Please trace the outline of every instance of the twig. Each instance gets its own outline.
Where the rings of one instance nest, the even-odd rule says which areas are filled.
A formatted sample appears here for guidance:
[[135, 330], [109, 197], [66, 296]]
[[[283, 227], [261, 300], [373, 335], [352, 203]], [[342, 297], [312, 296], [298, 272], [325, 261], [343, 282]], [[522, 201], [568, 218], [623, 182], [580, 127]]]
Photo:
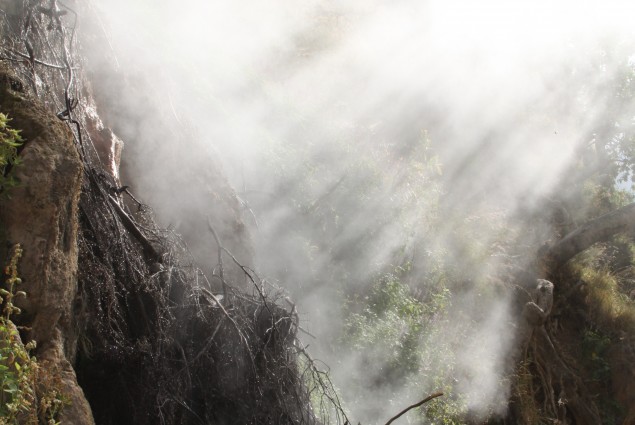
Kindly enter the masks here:
[[108, 199], [127, 230], [140, 242], [143, 247], [146, 254], [156, 261], [161, 262], [162, 256], [148, 240], [139, 229], [132, 218], [126, 213], [112, 196], [108, 194]]
[[[252, 366], [256, 369], [254, 359], [250, 349], [248, 339], [244, 335], [236, 321], [231, 316], [220, 302], [220, 300], [210, 291], [204, 288], [201, 288], [201, 291], [212, 298], [214, 301], [220, 308], [223, 313], [230, 321], [234, 326], [239, 336], [243, 340], [246, 349], [249, 355], [252, 362]], [[214, 335], [210, 338], [213, 339]], [[214, 334], [217, 332], [215, 330]]]
[[300, 331], [314, 339], [317, 339], [317, 337], [309, 332], [303, 328], [301, 326], [297, 325], [298, 330], [300, 330]]
[[[16, 50], [11, 50], [10, 53], [14, 54], [26, 60], [31, 61], [31, 60], [35, 63], [43, 66], [55, 69], [65, 70], [68, 68], [65, 66], [52, 64], [33, 58], [33, 59], [28, 55]], [[22, 62], [24, 61], [16, 58], [2, 57], [1, 59], [14, 61], [18, 62]]]
[[427, 397], [421, 401], [408, 407], [390, 419], [385, 425], [389, 425], [397, 419], [409, 411], [420, 406], [433, 399], [444, 395], [444, 393], [443, 392], [439, 392], [431, 395]]
[[225, 299], [227, 300], [227, 286], [224, 277], [224, 272], [222, 258], [222, 252], [225, 250], [221, 243], [219, 238], [213, 226], [212, 226], [210, 217], [208, 215], [207, 220], [208, 227], [214, 238], [217, 244], [218, 250], [218, 255], [219, 275], [222, 285], [223, 294]]
[[302, 328], [299, 324], [299, 317], [297, 311], [296, 305], [291, 301], [289, 297], [284, 297], [285, 301], [289, 304], [292, 309], [291, 311], [291, 315], [295, 317], [295, 320], [297, 329], [301, 331], [314, 339], [318, 338], [306, 330]]
[[[233, 261], [243, 272], [253, 284], [261, 298], [264, 306], [269, 313], [272, 320], [272, 327], [274, 331], [278, 331], [276, 327], [275, 322], [273, 322], [274, 315], [269, 306], [267, 302], [267, 298], [262, 288], [259, 287], [251, 273], [253, 273], [260, 281], [260, 279], [253, 270], [241, 264], [231, 252], [219, 244], [219, 249], [225, 252]], [[208, 218], [208, 224], [212, 230], [211, 225], [209, 222], [209, 216]], [[221, 254], [219, 251], [219, 260]], [[270, 333], [269, 338], [271, 337], [272, 333]], [[224, 285], [224, 279], [223, 282]]]
[[137, 207], [138, 211], [142, 211], [147, 208], [148, 208], [147, 205], [138, 200], [130, 191], [129, 188], [124, 186], [123, 193], [126, 193], [137, 205]]
[[[213, 342], [215, 337], [221, 326], [223, 322], [223, 321], [222, 317], [214, 331], [208, 340], [207, 343], [203, 349], [192, 359], [190, 363], [193, 364], [206, 352], [211, 348]], [[187, 365], [187, 360], [186, 362], [186, 367]]]
[[307, 365], [305, 372], [309, 372], [322, 393], [322, 396], [326, 398], [334, 408], [339, 422], [339, 419], [343, 419], [345, 424], [350, 424], [350, 421], [343, 409], [337, 393], [334, 389], [334, 386], [330, 379], [328, 372], [320, 371], [317, 366], [315, 361], [307, 352], [308, 345], [303, 347], [299, 340], [297, 345], [295, 345], [298, 353], [302, 354], [305, 358]]

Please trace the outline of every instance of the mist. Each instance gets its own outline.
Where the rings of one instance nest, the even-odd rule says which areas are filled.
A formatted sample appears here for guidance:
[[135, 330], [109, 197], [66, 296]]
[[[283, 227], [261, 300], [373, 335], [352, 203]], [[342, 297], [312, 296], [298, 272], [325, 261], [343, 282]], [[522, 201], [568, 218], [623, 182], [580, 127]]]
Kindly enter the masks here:
[[[472, 416], [483, 417], [504, 408], [509, 392], [504, 379], [515, 335], [509, 298], [473, 282], [486, 280], [504, 266], [499, 256], [523, 253], [546, 241], [525, 241], [522, 246], [491, 247], [498, 240], [512, 241], [525, 230], [517, 215], [534, 213], [574, 165], [579, 148], [591, 144], [604, 112], [613, 106], [616, 81], [635, 62], [635, 47], [631, 19], [635, 10], [628, 2], [542, 2], [344, 1], [252, 1], [94, 0], [89, 4], [100, 18], [82, 31], [109, 42], [87, 52], [87, 67], [97, 74], [96, 90], [111, 107], [108, 125], [119, 126], [127, 164], [126, 178], [166, 225], [187, 226], [189, 212], [203, 207], [193, 198], [189, 206], [174, 201], [173, 177], [185, 169], [203, 176], [208, 168], [220, 166], [240, 198], [254, 248], [251, 267], [288, 293], [297, 305], [308, 350], [329, 365], [333, 379], [352, 418], [365, 424], [382, 423], [395, 411], [446, 385], [452, 385]], [[342, 352], [339, 348], [347, 313], [356, 312], [354, 297], [365, 292], [382, 274], [406, 263], [412, 268], [408, 283], [415, 297], [426, 299], [444, 278], [437, 270], [445, 267], [462, 285], [420, 342], [421, 360], [429, 374], [407, 377], [400, 386], [368, 385], [371, 376], [381, 376], [387, 365], [372, 363], [390, 353]], [[635, 104], [621, 105], [620, 118], [632, 124]], [[156, 129], [167, 120], [176, 133], [162, 134]], [[175, 150], [190, 152], [186, 162], [173, 160]], [[96, 71], [103, 67], [117, 71], [114, 77]], [[124, 77], [128, 81], [124, 89], [113, 80]]]

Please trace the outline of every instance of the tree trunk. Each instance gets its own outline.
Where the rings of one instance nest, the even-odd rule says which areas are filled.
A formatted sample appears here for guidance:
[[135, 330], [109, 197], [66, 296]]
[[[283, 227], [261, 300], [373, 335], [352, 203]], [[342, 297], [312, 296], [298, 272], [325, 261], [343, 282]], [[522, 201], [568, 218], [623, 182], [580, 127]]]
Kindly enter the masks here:
[[551, 270], [556, 270], [576, 255], [598, 242], [605, 241], [615, 234], [622, 232], [629, 232], [635, 230], [635, 202], [619, 209], [589, 221], [568, 234], [554, 245], [548, 249], [544, 259], [549, 265]]

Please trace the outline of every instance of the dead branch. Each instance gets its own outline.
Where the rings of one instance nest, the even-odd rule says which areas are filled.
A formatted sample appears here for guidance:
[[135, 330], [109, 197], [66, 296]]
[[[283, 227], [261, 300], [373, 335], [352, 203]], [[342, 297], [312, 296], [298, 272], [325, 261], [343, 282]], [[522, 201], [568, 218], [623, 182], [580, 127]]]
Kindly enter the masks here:
[[[267, 301], [267, 297], [262, 288], [259, 287], [254, 278], [252, 274], [258, 278], [255, 272], [251, 269], [241, 264], [231, 252], [225, 248], [219, 245], [219, 259], [220, 261], [222, 253], [221, 250], [225, 252], [233, 261], [243, 272], [253, 284], [261, 298], [263, 304], [273, 321], [274, 315]], [[276, 326], [275, 322], [272, 322], [272, 329], [277, 332], [278, 330]], [[208, 218], [208, 224], [213, 231], [213, 229], [209, 221], [209, 216]], [[273, 333], [269, 333], [269, 337], [270, 339]], [[269, 340], [268, 338], [267, 342], [268, 344]]]
[[126, 213], [112, 196], [108, 195], [109, 200], [125, 227], [141, 244], [147, 255], [151, 257], [154, 261], [161, 262], [162, 256], [155, 248], [139, 229], [132, 218]]
[[[192, 365], [193, 364], [206, 352], [211, 349], [213, 341], [221, 326], [223, 322], [222, 318], [219, 322], [211, 336], [209, 337], [207, 342], [203, 349], [191, 360]], [[187, 368], [187, 361], [186, 363], [185, 362]]]
[[227, 288], [226, 283], [224, 277], [224, 271], [222, 259], [222, 253], [224, 249], [216, 232], [213, 226], [212, 226], [210, 217], [208, 215], [207, 220], [208, 228], [212, 234], [216, 242], [218, 249], [218, 254], [219, 276], [221, 281], [224, 298], [227, 299]]
[[25, 60], [27, 61], [31, 61], [34, 63], [47, 67], [54, 69], [67, 70], [66, 66], [51, 64], [44, 61], [32, 58], [28, 55], [16, 50], [11, 50], [10, 53], [18, 56], [23, 59], [4, 57], [0, 58], [0, 59], [4, 60], [8, 60], [12, 61], [21, 62]]
[[141, 202], [130, 192], [129, 187], [125, 187], [125, 189], [123, 189], [123, 193], [126, 193], [137, 205], [137, 211], [141, 211], [146, 208], [148, 208], [149, 207], [145, 204]]
[[421, 401], [406, 408], [390, 419], [385, 425], [389, 425], [397, 419], [409, 411], [420, 406], [433, 399], [444, 395], [444, 393], [443, 392], [439, 392], [431, 395], [425, 398]]
[[304, 373], [308, 372], [321, 393], [322, 397], [325, 397], [331, 405], [336, 408], [337, 419], [343, 419], [345, 424], [350, 424], [350, 421], [342, 408], [337, 392], [334, 391], [334, 386], [327, 372], [322, 371], [317, 367], [316, 362], [309, 354], [306, 350], [309, 346], [303, 347], [301, 343], [298, 340], [295, 345], [299, 354], [303, 356], [307, 365]]

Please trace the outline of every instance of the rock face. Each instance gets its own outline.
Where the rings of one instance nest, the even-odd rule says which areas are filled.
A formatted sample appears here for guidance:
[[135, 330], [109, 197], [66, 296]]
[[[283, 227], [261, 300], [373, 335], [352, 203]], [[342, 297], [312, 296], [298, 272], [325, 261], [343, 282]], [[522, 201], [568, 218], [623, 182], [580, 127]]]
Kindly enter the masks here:
[[97, 153], [103, 169], [110, 174], [111, 174], [115, 181], [120, 186], [119, 168], [124, 144], [122, 140], [109, 128], [105, 126], [96, 110], [92, 95], [87, 96], [88, 103], [84, 106], [85, 113], [86, 133], [90, 138], [93, 145]]
[[20, 185], [11, 191], [10, 198], [0, 200], [0, 224], [2, 231], [2, 254], [6, 254], [6, 247], [19, 242], [24, 250], [20, 271], [23, 282], [21, 287], [27, 294], [27, 299], [20, 304], [23, 313], [15, 320], [30, 326], [25, 338], [37, 341], [36, 358], [58, 380], [62, 390], [71, 400], [60, 418], [63, 424], [93, 424], [92, 414], [82, 390], [78, 385], [72, 366], [76, 348], [76, 336], [71, 315], [71, 306], [76, 295], [77, 281], [77, 211], [82, 179], [82, 164], [69, 129], [38, 102], [31, 99], [24, 84], [7, 68], [2, 66], [0, 70], [0, 111], [10, 116], [10, 127], [21, 130], [25, 142], [20, 154], [22, 164], [12, 170]]

